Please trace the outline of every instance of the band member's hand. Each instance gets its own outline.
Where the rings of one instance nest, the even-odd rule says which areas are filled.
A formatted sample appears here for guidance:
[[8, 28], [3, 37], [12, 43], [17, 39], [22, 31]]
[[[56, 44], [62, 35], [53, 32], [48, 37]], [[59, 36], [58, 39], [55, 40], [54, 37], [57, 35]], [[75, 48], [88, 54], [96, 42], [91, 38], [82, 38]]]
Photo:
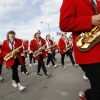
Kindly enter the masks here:
[[25, 51], [22, 52], [25, 53]]
[[41, 51], [45, 49], [45, 47], [43, 47], [39, 49], [41, 50]]
[[65, 49], [62, 51], [65, 52]]
[[21, 51], [17, 50], [16, 53], [19, 53]]
[[42, 50], [45, 50], [45, 47], [43, 47]]
[[10, 56], [12, 54], [9, 53], [5, 56]]
[[98, 26], [100, 29], [100, 14], [92, 16], [92, 25], [94, 26]]
[[34, 51], [33, 55], [34, 55], [38, 52]]

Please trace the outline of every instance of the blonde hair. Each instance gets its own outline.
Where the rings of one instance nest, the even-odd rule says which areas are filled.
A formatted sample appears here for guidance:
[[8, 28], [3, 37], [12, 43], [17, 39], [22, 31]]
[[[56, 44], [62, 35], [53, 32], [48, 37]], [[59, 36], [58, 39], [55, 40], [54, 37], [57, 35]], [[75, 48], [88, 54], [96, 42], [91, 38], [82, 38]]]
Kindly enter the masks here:
[[12, 30], [8, 31], [7, 34], [6, 39], [9, 40], [9, 34], [12, 33], [17, 34]]

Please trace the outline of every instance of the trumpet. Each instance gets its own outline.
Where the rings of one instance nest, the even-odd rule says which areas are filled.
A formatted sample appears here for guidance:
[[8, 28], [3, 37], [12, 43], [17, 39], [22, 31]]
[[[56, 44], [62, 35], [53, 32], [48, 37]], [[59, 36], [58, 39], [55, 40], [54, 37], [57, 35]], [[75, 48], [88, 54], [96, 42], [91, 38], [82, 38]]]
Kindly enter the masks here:
[[65, 50], [62, 51], [66, 52], [71, 49], [72, 49], [72, 46], [69, 44]]
[[16, 53], [19, 52], [17, 51], [23, 47], [24, 46], [19, 46], [19, 47], [15, 49], [3, 58], [6, 62], [7, 61], [13, 58], [15, 59], [16, 57]]
[[56, 45], [58, 44], [54, 43], [53, 45], [45, 49], [45, 51], [48, 51], [52, 49], [50, 48], [52, 48]]
[[46, 44], [40, 48], [38, 49], [40, 50], [35, 51], [33, 55], [33, 57], [37, 57], [38, 55], [42, 54], [42, 52], [43, 48], [47, 45]]

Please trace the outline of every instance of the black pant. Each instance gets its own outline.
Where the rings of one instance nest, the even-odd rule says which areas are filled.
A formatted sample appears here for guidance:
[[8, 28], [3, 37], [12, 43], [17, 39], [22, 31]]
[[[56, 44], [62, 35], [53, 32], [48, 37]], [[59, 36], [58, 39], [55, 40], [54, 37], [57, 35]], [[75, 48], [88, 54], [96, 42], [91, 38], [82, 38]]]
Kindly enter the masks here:
[[26, 57], [22, 56], [24, 64], [24, 66], [21, 66], [21, 72], [22, 72], [26, 73], [27, 71], [25, 64], [25, 58]]
[[72, 53], [73, 52], [67, 51], [65, 54], [61, 54], [61, 61], [62, 65], [64, 65], [64, 61], [65, 55], [66, 54], [67, 57], [68, 55], [73, 65], [75, 64], [74, 59]]
[[56, 55], [55, 51], [52, 55], [53, 55], [53, 59], [56, 61], [55, 55]]
[[33, 53], [30, 53], [29, 55], [30, 65], [32, 62], [32, 58], [35, 64], [34, 56], [33, 58]]
[[41, 69], [41, 66], [45, 74], [48, 74], [46, 73], [47, 71], [45, 67], [44, 61], [43, 60], [43, 56], [41, 54], [40, 57], [38, 61], [38, 66], [37, 73], [39, 73]]
[[96, 63], [94, 64], [80, 65], [82, 69], [86, 74], [86, 75], [88, 78], [90, 82], [91, 87], [92, 88], [85, 91], [86, 100], [100, 100], [100, 63]]
[[55, 64], [53, 60], [53, 54], [49, 53], [48, 52], [47, 64], [46, 62], [47, 66], [50, 62], [50, 60], [53, 65], [54, 67]]
[[18, 69], [19, 61], [17, 57], [14, 61], [14, 65], [12, 67], [11, 65], [12, 73], [12, 80], [15, 80], [17, 84], [18, 83], [20, 82], [18, 74]]
[[2, 72], [2, 64], [0, 64], [0, 76]]

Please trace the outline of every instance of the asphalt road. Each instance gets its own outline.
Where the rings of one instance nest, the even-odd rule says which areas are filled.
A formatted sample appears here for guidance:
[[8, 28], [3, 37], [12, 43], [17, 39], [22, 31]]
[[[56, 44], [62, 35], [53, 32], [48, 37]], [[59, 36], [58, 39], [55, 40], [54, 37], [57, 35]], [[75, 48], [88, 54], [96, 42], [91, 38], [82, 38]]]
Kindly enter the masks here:
[[[18, 89], [19, 88], [13, 88], [11, 84], [11, 78], [12, 74], [11, 70], [7, 70], [4, 65], [2, 71], [2, 76], [6, 79], [2, 82], [0, 82], [0, 100], [80, 100], [78, 96], [78, 94], [80, 91], [84, 91], [86, 89], [90, 87], [89, 82], [83, 79], [83, 75], [84, 73], [81, 69], [80, 67], [74, 68], [71, 63], [69, 58], [67, 56], [65, 59], [65, 63], [68, 67], [67, 68], [63, 68], [61, 65], [60, 55], [58, 54], [56, 55], [57, 61], [55, 62], [58, 66], [57, 68], [53, 68], [51, 62], [51, 67], [46, 67], [48, 71], [48, 72], [52, 73], [51, 77], [47, 78], [46, 77], [41, 69], [42, 76], [37, 76], [36, 72], [37, 70], [37, 66], [33, 65], [32, 67], [28, 66], [26, 66], [27, 69], [29, 73], [29, 75], [27, 75], [20, 73], [20, 65], [19, 68], [19, 74], [20, 80], [22, 85], [26, 87], [26, 89], [25, 90], [20, 92]], [[27, 57], [26, 62], [26, 64], [29, 65], [29, 62]]]

